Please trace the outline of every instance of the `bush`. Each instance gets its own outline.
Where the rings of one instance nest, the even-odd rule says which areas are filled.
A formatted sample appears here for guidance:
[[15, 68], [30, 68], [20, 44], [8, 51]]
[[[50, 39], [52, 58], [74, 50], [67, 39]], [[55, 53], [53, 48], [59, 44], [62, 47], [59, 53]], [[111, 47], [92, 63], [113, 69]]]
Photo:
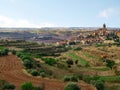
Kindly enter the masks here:
[[15, 89], [15, 85], [11, 84], [8, 83], [8, 84], [3, 85], [3, 90], [14, 90]]
[[71, 76], [70, 81], [74, 82], [78, 82], [78, 78], [75, 76]]
[[64, 76], [63, 80], [64, 80], [65, 83], [67, 81], [78, 82], [78, 78], [75, 76]]
[[33, 90], [33, 86], [31, 82], [25, 82], [27, 83], [23, 83], [21, 86], [21, 90]]
[[81, 74], [76, 76], [79, 78], [77, 79], [82, 80], [83, 79], [83, 75]]
[[73, 65], [73, 60], [68, 60], [65, 62], [69, 65]]
[[95, 81], [100, 79], [100, 76], [84, 76], [83, 79], [85, 82], [90, 83], [92, 82], [90, 81], [94, 81], [95, 79]]
[[63, 82], [70, 81], [70, 76], [64, 76], [63, 80], [65, 81]]
[[16, 52], [17, 51], [13, 50], [11, 51], [14, 56], [16, 53]]
[[37, 70], [31, 70], [31, 72], [30, 73], [34, 76], [38, 76], [39, 74]]
[[75, 60], [75, 64], [78, 64], [78, 60]]
[[81, 90], [81, 88], [75, 83], [71, 82], [66, 85], [64, 90]]
[[112, 69], [112, 68], [115, 64], [115, 62], [111, 60], [106, 60], [107, 63], [106, 66]]
[[19, 52], [18, 52], [16, 53], [17, 57], [19, 57], [23, 54]]
[[57, 61], [55, 59], [51, 58], [43, 58], [43, 60], [44, 60], [46, 64], [51, 65], [51, 66], [57, 63]]
[[94, 85], [97, 89], [98, 90], [104, 90], [105, 89], [104, 82], [105, 81], [100, 80], [96, 80]]
[[23, 62], [25, 67], [29, 69], [33, 67], [33, 66], [31, 61], [26, 59], [27, 60], [23, 60], [25, 61]]
[[45, 89], [39, 86], [37, 86], [32, 89], [34, 90], [43, 90]]
[[2, 50], [0, 50], [0, 56], [8, 55], [9, 50], [6, 48]]
[[78, 51], [83, 49], [80, 47], [78, 47], [74, 49], [74, 50]]
[[30, 60], [31, 61], [33, 60], [29, 57], [24, 55], [21, 55], [21, 59], [24, 61], [26, 59]]
[[9, 50], [6, 48], [3, 50], [4, 55], [8, 55]]
[[41, 77], [45, 77], [46, 76], [45, 72], [41, 72], [40, 75]]

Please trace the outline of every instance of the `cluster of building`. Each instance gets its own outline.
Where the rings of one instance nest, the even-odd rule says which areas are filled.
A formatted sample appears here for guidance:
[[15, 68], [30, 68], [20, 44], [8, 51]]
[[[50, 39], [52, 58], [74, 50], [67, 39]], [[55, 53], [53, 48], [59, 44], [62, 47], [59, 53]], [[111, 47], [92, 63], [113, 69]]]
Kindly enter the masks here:
[[[103, 43], [114, 43], [113, 36], [114, 35], [118, 35], [116, 36], [120, 37], [120, 31], [109, 30], [107, 29], [105, 24], [103, 24], [103, 27], [96, 30], [90, 31], [85, 31], [80, 33], [76, 36], [71, 38], [72, 39], [67, 40], [63, 40], [63, 41], [56, 42], [56, 45], [73, 45], [77, 43], [80, 43], [86, 45], [96, 44]], [[106, 39], [109, 37], [111, 37], [111, 39]]]

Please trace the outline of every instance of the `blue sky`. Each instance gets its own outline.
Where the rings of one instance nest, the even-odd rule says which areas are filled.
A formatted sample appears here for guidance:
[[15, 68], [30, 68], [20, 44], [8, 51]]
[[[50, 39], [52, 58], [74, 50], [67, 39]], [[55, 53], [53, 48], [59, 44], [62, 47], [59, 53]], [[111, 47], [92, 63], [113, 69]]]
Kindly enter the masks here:
[[99, 27], [104, 23], [106, 23], [108, 27], [120, 27], [120, 0], [0, 0], [0, 27]]

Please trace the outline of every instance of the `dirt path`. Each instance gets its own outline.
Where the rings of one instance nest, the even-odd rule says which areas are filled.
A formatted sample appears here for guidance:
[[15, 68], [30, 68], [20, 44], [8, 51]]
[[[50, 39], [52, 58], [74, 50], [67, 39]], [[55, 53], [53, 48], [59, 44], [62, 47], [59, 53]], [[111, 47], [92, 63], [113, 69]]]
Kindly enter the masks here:
[[[16, 85], [16, 90], [19, 90], [20, 89], [20, 85], [24, 82], [31, 82], [35, 85], [40, 85], [40, 87], [43, 83], [45, 86], [45, 90], [64, 90], [65, 83], [61, 81], [57, 80], [53, 80], [40, 78], [35, 77], [27, 75], [28, 74], [23, 73], [23, 68], [24, 68], [20, 59], [19, 60], [16, 56], [12, 55], [10, 55], [8, 56], [0, 57], [0, 79], [5, 80]], [[84, 83], [80, 83], [81, 87], [81, 90], [95, 90], [94, 87], [91, 86], [91, 85]]]

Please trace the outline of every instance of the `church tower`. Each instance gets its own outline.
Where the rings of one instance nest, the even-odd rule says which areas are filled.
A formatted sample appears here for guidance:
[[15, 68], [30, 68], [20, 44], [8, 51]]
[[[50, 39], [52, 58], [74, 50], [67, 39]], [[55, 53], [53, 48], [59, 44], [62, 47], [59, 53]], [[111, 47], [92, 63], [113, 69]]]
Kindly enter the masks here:
[[103, 24], [103, 29], [106, 30], [106, 24]]

